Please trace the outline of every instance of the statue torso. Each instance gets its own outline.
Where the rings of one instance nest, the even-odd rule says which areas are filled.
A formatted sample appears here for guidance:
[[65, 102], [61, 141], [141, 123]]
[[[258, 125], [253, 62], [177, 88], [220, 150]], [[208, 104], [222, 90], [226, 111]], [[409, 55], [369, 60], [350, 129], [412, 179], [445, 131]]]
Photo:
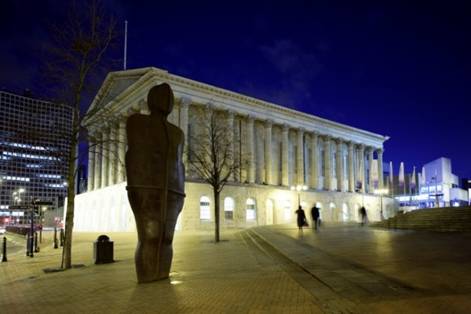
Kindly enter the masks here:
[[184, 167], [182, 162], [182, 158], [184, 139], [183, 132], [177, 127], [167, 121], [161, 116], [155, 116], [138, 114], [134, 114], [128, 118], [127, 125], [128, 149], [126, 155], [126, 162], [127, 182], [128, 186], [142, 186], [156, 188], [165, 188], [165, 177], [168, 176], [167, 182], [168, 182], [167, 188], [172, 191], [184, 193]]

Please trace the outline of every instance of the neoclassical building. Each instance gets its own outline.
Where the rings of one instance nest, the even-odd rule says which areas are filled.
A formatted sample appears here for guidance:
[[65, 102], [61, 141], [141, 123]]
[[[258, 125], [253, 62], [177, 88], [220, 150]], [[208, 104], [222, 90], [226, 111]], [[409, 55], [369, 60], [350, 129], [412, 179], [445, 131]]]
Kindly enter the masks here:
[[[366, 206], [370, 220], [377, 220], [392, 215], [396, 209], [393, 199], [377, 196], [374, 190], [383, 188], [383, 145], [388, 137], [331, 121], [254, 98], [172, 74], [164, 70], [150, 67], [109, 73], [89, 109], [90, 115], [84, 123], [95, 142], [90, 144], [88, 170], [88, 192], [76, 196], [75, 231], [130, 231], [135, 229], [133, 216], [127, 200], [125, 171], [123, 162], [126, 149], [125, 123], [128, 116], [136, 112], [149, 113], [146, 102], [148, 90], [153, 86], [165, 82], [172, 87], [175, 97], [175, 107], [168, 120], [182, 129], [186, 137], [185, 145], [193, 145], [191, 140], [201, 126], [196, 118], [202, 108], [218, 111], [228, 124], [234, 156], [245, 156], [245, 159], [234, 157], [233, 162], [240, 162], [240, 172], [232, 178], [221, 194], [221, 223], [223, 227], [247, 227], [257, 225], [291, 223], [295, 221], [295, 211], [299, 203], [307, 210], [315, 204], [321, 208], [321, 216], [324, 222], [358, 221], [358, 207]], [[185, 188], [187, 196], [176, 228], [184, 229], [204, 229], [213, 227], [214, 219], [212, 192], [210, 186], [202, 182], [188, 167]], [[301, 191], [295, 190], [295, 186], [302, 186]]]

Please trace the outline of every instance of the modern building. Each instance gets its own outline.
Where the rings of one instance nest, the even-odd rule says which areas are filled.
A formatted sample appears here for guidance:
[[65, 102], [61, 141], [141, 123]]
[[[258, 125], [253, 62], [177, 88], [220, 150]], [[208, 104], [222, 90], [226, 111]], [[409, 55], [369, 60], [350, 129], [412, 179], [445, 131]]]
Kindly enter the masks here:
[[[413, 210], [419, 208], [435, 207], [454, 206], [461, 206], [469, 204], [469, 195], [468, 190], [461, 188], [459, 179], [456, 175], [452, 173], [452, 164], [449, 158], [442, 157], [425, 164], [422, 169], [422, 172], [417, 174], [417, 188], [415, 193], [411, 193], [412, 188], [407, 188], [408, 193], [400, 194], [394, 197], [400, 204], [401, 209], [408, 210]], [[407, 187], [411, 185], [406, 182]]]
[[[321, 118], [237, 93], [172, 74], [164, 70], [150, 67], [109, 73], [90, 107], [95, 114], [85, 122], [89, 132], [97, 139], [89, 153], [88, 172], [88, 192], [76, 196], [74, 230], [89, 231], [122, 231], [135, 229], [134, 221], [125, 190], [126, 180], [123, 162], [126, 149], [125, 123], [128, 116], [137, 112], [148, 113], [146, 101], [149, 88], [164, 82], [170, 84], [175, 94], [175, 107], [168, 120], [182, 129], [185, 135], [185, 145], [194, 145], [188, 139], [199, 133], [197, 119], [200, 108], [217, 111], [231, 129], [230, 135], [234, 156], [246, 156], [249, 162], [240, 164], [242, 171], [227, 184], [221, 194], [222, 214], [222, 227], [237, 227], [294, 222], [298, 198], [306, 210], [316, 204], [321, 208], [321, 218], [326, 222], [358, 221], [358, 208], [363, 205], [367, 208], [370, 220], [380, 220], [382, 208], [385, 217], [394, 214], [396, 205], [393, 199], [374, 195], [375, 188], [382, 188], [382, 169], [378, 169], [378, 179], [374, 180], [374, 171], [370, 171], [370, 165], [376, 164], [382, 166], [383, 144], [388, 137]], [[177, 224], [177, 228], [192, 229], [212, 228], [214, 218], [212, 190], [187, 168], [185, 191], [187, 195], [182, 213]], [[298, 185], [306, 188], [299, 192], [291, 188]], [[231, 162], [240, 162], [241, 158], [234, 158]]]
[[11, 205], [22, 205], [31, 204], [33, 199], [53, 202], [56, 206], [63, 203], [66, 193], [66, 187], [64, 183], [68, 167], [68, 156], [72, 122], [72, 110], [67, 106], [4, 91], [0, 91], [0, 180], [0, 217], [11, 217], [11, 223], [22, 222], [24, 214], [23, 210], [13, 210]]

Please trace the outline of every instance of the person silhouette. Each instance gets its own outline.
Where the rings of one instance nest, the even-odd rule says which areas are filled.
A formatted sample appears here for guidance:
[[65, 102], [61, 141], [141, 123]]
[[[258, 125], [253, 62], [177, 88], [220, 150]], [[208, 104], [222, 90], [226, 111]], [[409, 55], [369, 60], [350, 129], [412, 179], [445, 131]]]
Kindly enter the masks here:
[[314, 205], [311, 210], [311, 216], [313, 223], [313, 228], [317, 230], [318, 228], [318, 223], [319, 217], [320, 215], [319, 210], [315, 204]]
[[364, 226], [367, 222], [367, 212], [365, 207], [363, 206], [358, 210], [360, 211], [361, 225], [362, 226]]
[[304, 225], [307, 225], [305, 213], [301, 206], [299, 206], [297, 210], [295, 212], [297, 215], [297, 225], [300, 231], [301, 230]]
[[184, 190], [184, 180], [185, 172], [182, 160], [184, 137], [182, 130], [168, 122], [167, 118], [173, 108], [174, 97], [170, 86], [164, 83], [151, 88], [148, 94], [147, 103], [151, 115], [133, 114], [128, 118], [126, 127], [128, 142], [128, 149], [125, 156], [128, 198], [135, 217], [138, 236], [138, 242], [135, 257], [136, 270], [139, 283], [153, 281], [168, 278], [173, 255], [172, 243], [176, 222], [183, 205], [185, 195]]

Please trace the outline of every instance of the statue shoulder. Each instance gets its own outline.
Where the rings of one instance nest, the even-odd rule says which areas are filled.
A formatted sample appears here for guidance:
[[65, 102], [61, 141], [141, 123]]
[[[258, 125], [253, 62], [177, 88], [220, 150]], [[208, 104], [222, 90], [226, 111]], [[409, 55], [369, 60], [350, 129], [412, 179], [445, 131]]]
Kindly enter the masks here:
[[147, 123], [148, 121], [148, 117], [145, 115], [135, 113], [137, 114], [133, 114], [127, 118], [126, 124], [128, 128], [131, 127], [140, 126], [144, 123]]
[[170, 124], [170, 128], [171, 132], [178, 140], [179, 141], [183, 141], [184, 139], [184, 132], [178, 127], [172, 124]]

